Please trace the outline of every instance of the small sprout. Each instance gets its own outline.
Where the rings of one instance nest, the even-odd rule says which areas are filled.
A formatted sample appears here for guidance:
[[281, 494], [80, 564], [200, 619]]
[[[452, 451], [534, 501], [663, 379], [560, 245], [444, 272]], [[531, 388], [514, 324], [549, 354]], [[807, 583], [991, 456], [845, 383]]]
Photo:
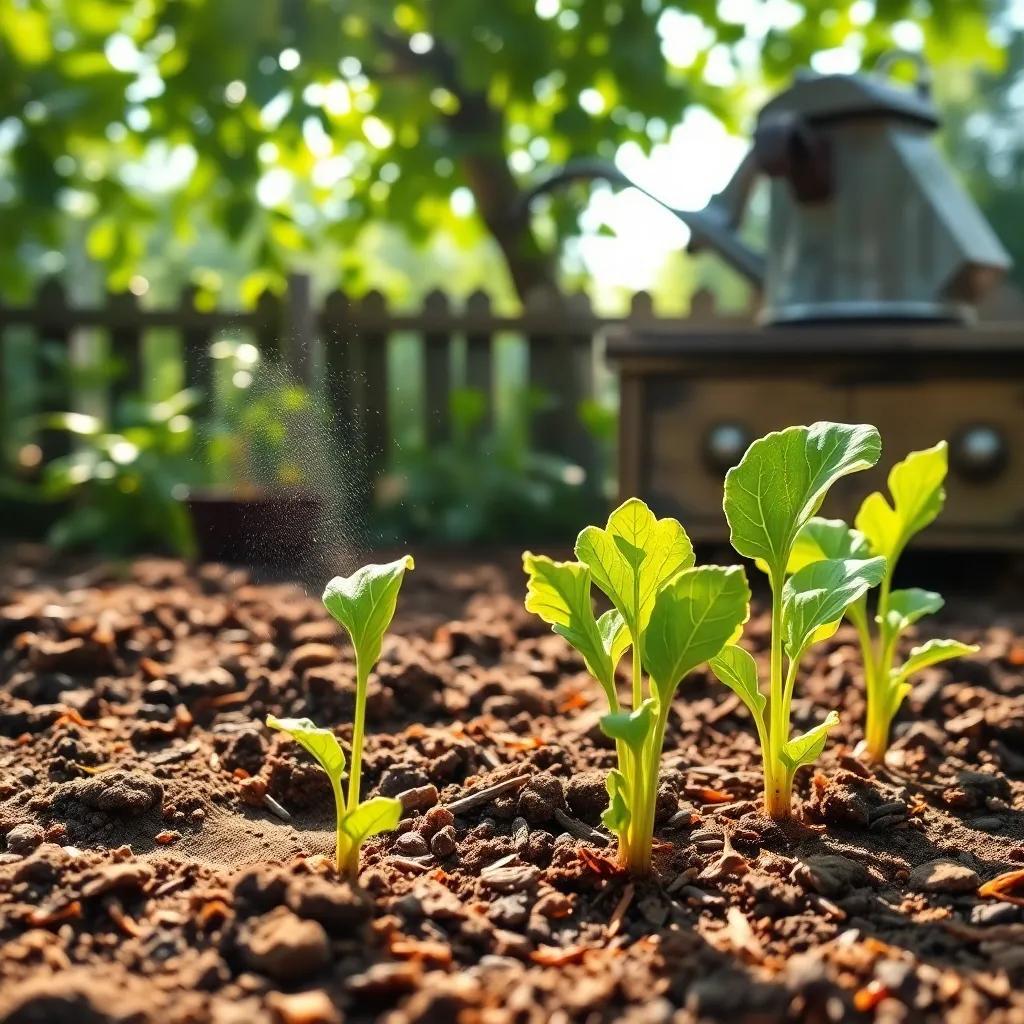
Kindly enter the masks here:
[[[603, 731], [615, 741], [618, 763], [605, 780], [610, 802], [602, 821], [618, 837], [620, 863], [638, 876], [650, 872], [660, 757], [672, 699], [683, 677], [718, 653], [748, 617], [749, 591], [742, 568], [694, 567], [693, 547], [681, 525], [674, 519], [658, 520], [642, 501], [632, 498], [611, 514], [605, 528], [587, 527], [580, 533], [574, 549], [579, 562], [559, 562], [527, 552], [522, 558], [529, 582], [525, 606], [548, 623], [582, 655], [588, 669], [604, 691], [610, 712], [600, 721]], [[627, 650], [632, 649], [631, 700], [626, 708], [620, 703], [615, 681], [616, 667]], [[607, 596], [613, 607], [597, 619], [592, 605], [592, 582]]]
[[876, 464], [882, 447], [875, 427], [821, 422], [771, 433], [753, 442], [738, 465], [726, 474], [724, 508], [734, 549], [755, 561], [768, 576], [772, 597], [770, 670], [767, 695], [762, 692], [754, 659], [733, 641], [709, 661], [714, 674], [743, 700], [754, 720], [762, 750], [765, 811], [776, 820], [790, 818], [795, 771], [819, 758], [830, 730], [840, 721], [835, 711], [805, 733], [791, 737], [790, 713], [796, 680], [803, 657], [812, 646], [834, 634], [847, 608], [882, 579], [886, 559], [838, 551], [809, 557], [804, 530], [821, 505], [830, 486], [842, 477]]
[[381, 796], [360, 802], [360, 784], [368, 678], [380, 655], [383, 637], [395, 613], [398, 595], [406, 572], [414, 567], [413, 558], [407, 556], [385, 565], [368, 564], [349, 577], [335, 577], [327, 586], [323, 598], [326, 609], [350, 634], [356, 659], [356, 699], [347, 800], [343, 794], [342, 781], [346, 766], [345, 754], [332, 730], [318, 727], [308, 719], [279, 719], [272, 715], [267, 717], [267, 725], [288, 734], [316, 759], [330, 780], [336, 807], [336, 869], [354, 880], [358, 874], [360, 848], [367, 838], [396, 828], [402, 813], [402, 803], [396, 799]]
[[901, 636], [918, 620], [941, 609], [944, 603], [940, 594], [916, 588], [894, 590], [890, 587], [897, 563], [910, 540], [938, 517], [945, 502], [944, 483], [947, 471], [947, 444], [943, 441], [930, 448], [913, 452], [892, 467], [888, 480], [892, 504], [879, 491], [869, 495], [862, 504], [852, 530], [843, 521], [812, 519], [803, 530], [798, 546], [806, 559], [835, 557], [838, 551], [849, 557], [883, 556], [887, 563], [879, 585], [874, 617], [869, 615], [866, 594], [850, 605], [846, 614], [857, 630], [864, 664], [867, 695], [865, 753], [871, 761], [882, 762], [889, 744], [892, 720], [911, 689], [909, 678], [925, 667], [976, 651], [978, 647], [951, 640], [931, 640], [912, 650], [900, 666], [894, 664]]

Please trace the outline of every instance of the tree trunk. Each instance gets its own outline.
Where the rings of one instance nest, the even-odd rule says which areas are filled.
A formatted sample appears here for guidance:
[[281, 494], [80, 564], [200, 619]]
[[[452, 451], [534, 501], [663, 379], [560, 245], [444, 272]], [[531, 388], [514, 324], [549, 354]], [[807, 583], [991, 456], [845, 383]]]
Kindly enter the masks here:
[[416, 75], [428, 75], [455, 95], [460, 106], [447, 119], [448, 128], [458, 140], [459, 166], [476, 203], [478, 212], [501, 249], [516, 291], [523, 302], [533, 289], [556, 286], [556, 258], [541, 247], [531, 229], [529, 208], [508, 164], [505, 148], [503, 113], [490, 105], [485, 94], [468, 90], [462, 85], [456, 60], [450, 51], [439, 43], [426, 54], [415, 54], [409, 48], [409, 41], [378, 26], [375, 35], [397, 69]]
[[556, 283], [556, 259], [541, 248], [531, 229], [529, 209], [524, 202], [524, 196], [508, 165], [504, 149], [502, 114], [491, 108], [483, 95], [463, 96], [459, 111], [448, 120], [453, 134], [458, 135], [465, 150], [460, 162], [460, 168], [473, 195], [480, 215], [500, 247], [519, 298], [524, 301], [530, 292], [540, 287], [554, 287]]

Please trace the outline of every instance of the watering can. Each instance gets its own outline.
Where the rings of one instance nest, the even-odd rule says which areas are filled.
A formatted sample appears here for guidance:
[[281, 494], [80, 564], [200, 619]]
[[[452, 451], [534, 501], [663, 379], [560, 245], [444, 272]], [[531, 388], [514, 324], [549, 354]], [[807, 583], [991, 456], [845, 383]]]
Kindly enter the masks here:
[[[873, 72], [853, 75], [800, 73], [791, 87], [766, 104], [757, 117], [752, 146], [729, 183], [700, 211], [683, 211], [670, 206], [641, 187], [691, 228], [690, 251], [709, 247], [761, 290], [763, 323], [842, 321], [971, 320], [974, 306], [1011, 266], [1009, 256], [938, 150], [933, 136], [941, 121], [932, 101], [928, 69], [919, 55], [895, 51], [882, 57]], [[753, 187], [762, 177], [768, 181], [767, 242], [761, 252], [741, 238], [740, 227]], [[530, 197], [570, 179], [599, 177], [639, 187], [607, 162], [575, 161], [535, 188]], [[915, 62], [918, 76], [913, 88], [897, 85], [886, 73], [895, 60]]]

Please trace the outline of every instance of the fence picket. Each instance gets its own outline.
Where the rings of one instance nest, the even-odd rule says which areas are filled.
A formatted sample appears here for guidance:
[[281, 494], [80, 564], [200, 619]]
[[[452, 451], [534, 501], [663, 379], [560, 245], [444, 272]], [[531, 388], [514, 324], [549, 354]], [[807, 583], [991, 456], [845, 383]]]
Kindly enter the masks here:
[[[65, 412], [73, 407], [70, 383], [71, 337], [73, 332], [68, 319], [70, 313], [65, 288], [59, 279], [49, 278], [43, 282], [37, 290], [35, 308], [35, 325], [41, 345], [36, 361], [39, 382], [40, 412]], [[71, 450], [70, 436], [63, 432], [58, 433], [47, 431], [40, 443], [46, 459], [66, 454]], [[49, 362], [51, 353], [56, 361], [56, 365]]]
[[487, 323], [491, 317], [491, 299], [485, 292], [478, 290], [468, 296], [465, 306], [465, 315], [468, 326], [466, 337], [466, 386], [481, 393], [484, 397], [484, 415], [477, 429], [485, 435], [494, 425], [493, 348], [494, 339], [489, 328], [478, 326]]
[[[133, 294], [113, 295], [100, 307], [71, 308], [58, 280], [44, 282], [32, 304], [18, 307], [0, 303], [0, 332], [11, 325], [24, 325], [68, 355], [72, 333], [82, 328], [108, 331], [114, 351], [131, 366], [130, 378], [118, 389], [123, 392], [142, 384], [144, 336], [149, 329], [173, 330], [180, 334], [184, 384], [201, 389], [208, 404], [211, 390], [210, 344], [223, 329], [248, 331], [264, 359], [273, 364], [286, 358], [289, 370], [310, 386], [320, 385], [330, 404], [337, 456], [352, 487], [357, 508], [364, 509], [392, 447], [391, 371], [388, 356], [392, 335], [407, 332], [420, 336], [423, 347], [423, 379], [411, 405], [423, 404], [427, 445], [441, 443], [451, 436], [450, 398], [453, 389], [463, 384], [484, 394], [485, 417], [478, 430], [485, 432], [494, 427], [496, 403], [508, 393], [508, 384], [497, 379], [498, 338], [509, 333], [525, 339], [528, 358], [528, 386], [545, 397], [529, 418], [529, 434], [534, 450], [566, 456], [590, 471], [599, 469], [600, 446], [589, 436], [578, 414], [580, 401], [594, 395], [599, 375], [599, 333], [607, 324], [658, 324], [686, 331], [724, 317], [708, 289], [695, 291], [688, 317], [658, 318], [649, 294], [637, 292], [625, 317], [597, 316], [585, 295], [566, 297], [551, 289], [530, 295], [520, 314], [496, 313], [486, 292], [475, 291], [458, 310], [441, 290], [428, 294], [419, 312], [392, 312], [381, 292], [371, 291], [355, 302], [340, 291], [331, 292], [319, 308], [313, 303], [310, 279], [293, 274], [284, 297], [266, 290], [251, 311], [196, 308], [197, 289], [186, 286], [173, 308], [142, 309]], [[43, 409], [63, 411], [74, 407], [65, 374], [55, 372], [36, 356], [45, 387]], [[456, 380], [453, 364], [454, 338], [465, 338], [465, 373]], [[63, 435], [48, 434], [43, 450], [48, 457], [68, 449]], [[728, 315], [737, 322], [747, 322], [746, 315]], [[0, 381], [4, 368], [0, 347]]]
[[311, 280], [308, 275], [293, 273], [288, 276], [283, 312], [284, 316], [279, 344], [289, 370], [299, 382], [307, 386], [312, 383], [315, 363], [314, 349], [317, 343], [316, 316], [312, 300]]
[[111, 353], [125, 369], [112, 384], [113, 398], [138, 393], [143, 390], [144, 382], [143, 362], [144, 358], [142, 322], [139, 316], [138, 298], [132, 292], [108, 293], [106, 307], [110, 322], [109, 334]]
[[443, 322], [449, 316], [449, 304], [447, 296], [439, 290], [433, 290], [424, 298], [423, 315], [426, 328], [423, 333], [425, 401], [425, 436], [428, 446], [448, 440], [450, 434], [451, 350], [451, 332], [443, 328], [431, 327], [432, 323]]
[[269, 362], [279, 362], [282, 356], [282, 301], [277, 294], [268, 289], [263, 291], [257, 300], [254, 318], [254, 341], [263, 358]]
[[352, 306], [347, 295], [340, 290], [334, 290], [326, 296], [320, 323], [320, 331], [324, 344], [325, 391], [330, 407], [331, 432], [340, 453], [351, 453], [358, 441], [356, 359]]
[[568, 335], [556, 325], [564, 322], [565, 304], [562, 295], [550, 289], [541, 289], [529, 295], [525, 304], [525, 318], [528, 324], [532, 321], [540, 326], [530, 329], [528, 336], [529, 384], [533, 411], [530, 426], [531, 441], [538, 451], [554, 454], [566, 453], [576, 421], [575, 408], [578, 398], [579, 383], [573, 374], [571, 345]]
[[197, 312], [196, 301], [198, 290], [194, 285], [189, 284], [182, 289], [179, 296], [179, 309], [182, 314], [183, 327], [180, 333], [180, 342], [183, 365], [182, 374], [184, 387], [195, 389], [201, 395], [195, 413], [200, 414], [208, 408], [211, 402], [210, 362], [209, 353], [211, 338], [209, 328], [198, 322], [193, 326], [192, 322]]
[[[358, 333], [359, 395], [357, 405], [363, 453], [363, 470], [365, 477], [361, 490], [364, 501], [370, 501], [373, 484], [386, 464], [390, 448], [389, 417], [390, 398], [388, 384], [387, 354], [390, 331], [377, 327], [361, 328]], [[381, 292], [374, 290], [364, 294], [356, 307], [357, 323], [364, 317], [371, 323], [383, 321], [387, 313], [386, 299]]]

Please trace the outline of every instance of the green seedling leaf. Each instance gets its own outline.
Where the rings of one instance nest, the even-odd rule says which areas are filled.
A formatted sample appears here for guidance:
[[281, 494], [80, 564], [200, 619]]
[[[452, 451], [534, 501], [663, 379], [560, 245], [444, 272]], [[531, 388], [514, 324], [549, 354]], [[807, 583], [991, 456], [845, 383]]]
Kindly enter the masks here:
[[767, 700], [760, 690], [756, 664], [753, 657], [744, 649], [733, 644], [727, 644], [718, 655], [710, 659], [709, 665], [715, 676], [741, 698], [757, 722], [763, 723]]
[[837, 712], [831, 711], [823, 722], [804, 733], [788, 741], [781, 750], [780, 757], [790, 775], [803, 765], [813, 764], [820, 756], [827, 740], [828, 732], [840, 722]]
[[640, 751], [649, 735], [654, 718], [654, 700], [649, 698], [633, 711], [622, 711], [606, 715], [600, 721], [601, 730], [610, 738], [624, 743], [634, 751]]
[[286, 733], [315, 758], [334, 785], [338, 786], [345, 770], [346, 762], [344, 753], [337, 738], [331, 730], [317, 726], [308, 718], [290, 718], [280, 719], [273, 715], [267, 715], [266, 725], [271, 728]]
[[900, 685], [911, 675], [926, 668], [948, 660], [974, 653], [979, 649], [977, 645], [972, 645], [949, 639], [933, 639], [920, 646], [913, 648], [905, 662], [899, 667], [893, 670], [891, 679], [894, 685]]
[[397, 827], [403, 811], [403, 806], [400, 800], [394, 798], [378, 796], [361, 803], [351, 812], [345, 815], [342, 822], [342, 828], [355, 846], [359, 848], [366, 839], [383, 832], [392, 831]]
[[807, 565], [822, 560], [849, 559], [868, 559], [872, 553], [867, 540], [861, 532], [851, 528], [843, 520], [812, 517], [797, 535], [786, 570], [788, 575], [792, 575]]
[[798, 534], [819, 508], [829, 487], [842, 476], [874, 466], [880, 456], [881, 444], [878, 432], [873, 426], [819, 422], [808, 426], [797, 426], [769, 434], [753, 442], [738, 465], [729, 470], [725, 479], [724, 511], [730, 527], [732, 544], [740, 554], [763, 561], [772, 575], [780, 580], [788, 565], [791, 550]]
[[885, 558], [878, 557], [864, 560], [852, 559], [829, 559], [809, 564], [787, 580], [783, 588], [783, 629], [786, 652], [791, 659], [797, 659], [808, 646], [834, 633], [848, 607], [863, 596], [870, 588], [880, 583], [885, 570]]
[[663, 704], [668, 702], [681, 679], [696, 667], [717, 655], [748, 617], [750, 593], [744, 570], [740, 567], [703, 566], [682, 571], [658, 592], [643, 640], [643, 662]]
[[575, 547], [576, 557], [590, 568], [594, 583], [606, 594], [629, 627], [635, 637], [646, 627], [659, 588], [680, 571], [695, 564], [691, 541], [677, 520], [669, 518], [658, 520], [643, 501], [633, 497], [612, 512], [605, 528], [588, 526], [579, 534]]
[[891, 635], [897, 635], [903, 632], [913, 624], [926, 615], [938, 612], [944, 606], [944, 600], [938, 593], [917, 588], [892, 591], [889, 596], [884, 625]]
[[523, 565], [529, 579], [525, 607], [552, 626], [553, 630], [567, 640], [583, 657], [590, 672], [604, 689], [611, 705], [615, 707], [614, 686], [614, 671], [622, 652], [620, 638], [625, 632], [620, 614], [614, 611], [596, 620], [592, 605], [590, 568], [579, 562], [556, 562], [547, 557], [524, 552]]
[[323, 602], [328, 611], [349, 633], [359, 661], [364, 672], [368, 672], [379, 658], [383, 636], [394, 616], [398, 596], [406, 571], [414, 568], [413, 558], [408, 555], [390, 563], [366, 565], [348, 577], [336, 577], [329, 582], [323, 596]]
[[868, 539], [873, 553], [887, 557], [893, 565], [910, 539], [938, 516], [945, 501], [944, 483], [948, 465], [948, 446], [944, 440], [931, 448], [909, 453], [904, 460], [895, 464], [889, 473], [888, 484], [892, 499], [892, 504], [879, 492], [872, 493], [864, 501], [856, 517], [856, 526]]
[[598, 627], [604, 648], [609, 654], [613, 669], [618, 665], [622, 657], [631, 644], [631, 639], [628, 628], [620, 612], [616, 609], [611, 609], [600, 616], [598, 620]]
[[609, 798], [609, 804], [601, 817], [602, 823], [612, 832], [620, 835], [625, 833], [631, 820], [631, 815], [626, 797], [627, 787], [625, 776], [617, 769], [612, 769], [606, 778], [606, 788]]

